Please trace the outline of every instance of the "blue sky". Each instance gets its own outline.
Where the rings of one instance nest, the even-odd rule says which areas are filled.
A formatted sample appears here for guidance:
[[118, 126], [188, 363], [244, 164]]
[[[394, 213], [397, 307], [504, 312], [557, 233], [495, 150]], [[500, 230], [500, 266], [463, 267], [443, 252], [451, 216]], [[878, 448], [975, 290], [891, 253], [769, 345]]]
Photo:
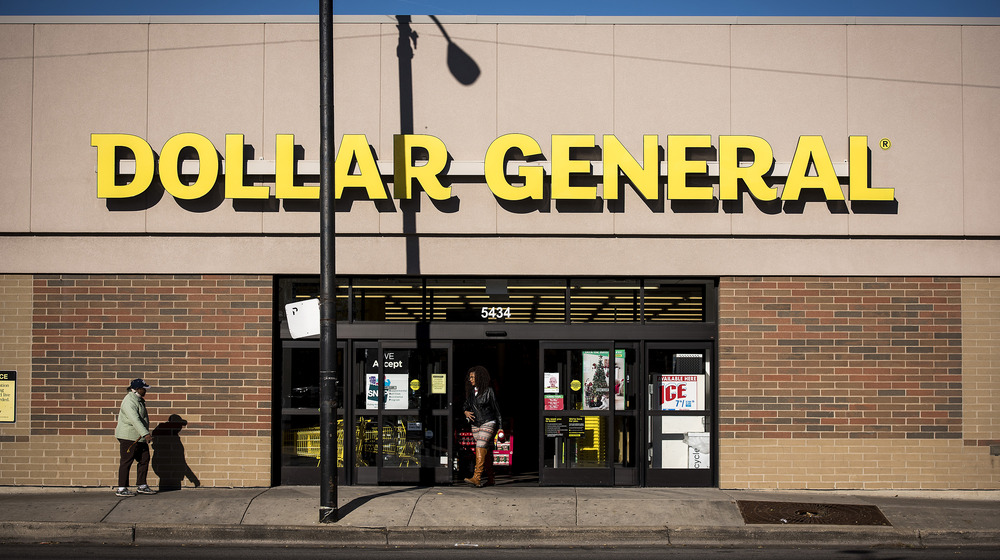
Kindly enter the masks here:
[[[828, 0], [824, 2], [809, 0], [493, 0], [486, 1], [460, 0], [334, 0], [334, 14], [489, 15], [577, 15], [720, 16], [821, 16], [1000, 17], [1000, 0]], [[166, 2], [125, 0], [0, 0], [0, 15], [229, 15], [233, 14], [274, 15], [318, 14], [319, 0], [171, 0]]]

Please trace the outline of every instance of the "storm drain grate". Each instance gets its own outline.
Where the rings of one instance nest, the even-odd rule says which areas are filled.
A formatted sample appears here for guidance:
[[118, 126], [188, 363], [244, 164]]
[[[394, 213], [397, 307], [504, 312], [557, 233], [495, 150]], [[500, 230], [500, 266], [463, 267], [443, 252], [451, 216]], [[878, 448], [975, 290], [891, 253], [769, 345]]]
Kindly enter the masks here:
[[738, 506], [746, 524], [816, 524], [839, 525], [878, 525], [891, 526], [891, 524], [876, 506], [870, 505], [841, 504], [826, 504], [737, 500]]

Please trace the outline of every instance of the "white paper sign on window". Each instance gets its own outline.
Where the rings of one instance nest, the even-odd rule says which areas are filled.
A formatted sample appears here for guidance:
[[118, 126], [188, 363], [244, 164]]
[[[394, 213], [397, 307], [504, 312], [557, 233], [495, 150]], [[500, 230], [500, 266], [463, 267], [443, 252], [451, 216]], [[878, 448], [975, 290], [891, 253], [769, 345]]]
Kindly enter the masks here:
[[710, 433], [706, 432], [687, 432], [685, 439], [688, 445], [688, 468], [693, 469], [705, 469], [709, 468], [710, 451]]
[[385, 409], [404, 409], [408, 408], [408, 374], [384, 374], [385, 384], [384, 390], [385, 398]]
[[703, 410], [703, 395], [704, 391], [700, 381], [701, 376], [695, 375], [660, 375], [660, 392], [661, 410]]

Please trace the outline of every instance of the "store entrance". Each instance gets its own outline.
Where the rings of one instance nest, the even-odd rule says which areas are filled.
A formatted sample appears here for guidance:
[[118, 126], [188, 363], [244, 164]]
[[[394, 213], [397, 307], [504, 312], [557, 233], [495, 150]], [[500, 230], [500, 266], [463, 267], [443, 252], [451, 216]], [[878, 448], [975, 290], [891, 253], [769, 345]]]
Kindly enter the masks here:
[[455, 429], [453, 445], [456, 465], [455, 477], [458, 483], [472, 474], [473, 453], [468, 433], [469, 428], [463, 413], [466, 374], [471, 367], [482, 364], [489, 371], [500, 403], [506, 439], [499, 443], [494, 455], [498, 484], [526, 483], [534, 485], [538, 483], [538, 453], [539, 421], [537, 400], [538, 342], [529, 340], [454, 340], [452, 387], [453, 402], [452, 413]]

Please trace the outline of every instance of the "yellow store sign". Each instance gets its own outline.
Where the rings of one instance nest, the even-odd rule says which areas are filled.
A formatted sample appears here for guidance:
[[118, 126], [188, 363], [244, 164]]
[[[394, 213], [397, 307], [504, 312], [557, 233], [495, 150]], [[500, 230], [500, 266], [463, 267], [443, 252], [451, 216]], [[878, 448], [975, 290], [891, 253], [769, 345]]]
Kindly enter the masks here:
[[[665, 198], [669, 200], [714, 200], [714, 186], [690, 179], [718, 176], [720, 200], [738, 200], [740, 183], [758, 201], [798, 201], [804, 190], [820, 191], [827, 201], [844, 201], [841, 177], [821, 136], [801, 136], [785, 174], [775, 175], [772, 147], [761, 137], [742, 135], [718, 136], [718, 162], [690, 158], [689, 150], [713, 148], [711, 135], [666, 135], [666, 161], [660, 164], [660, 136], [644, 135], [641, 160], [628, 151], [615, 135], [604, 135], [599, 147], [595, 135], [552, 135], [549, 162], [534, 161], [543, 155], [542, 147], [533, 137], [523, 134], [506, 134], [491, 142], [482, 163], [472, 166], [498, 199], [513, 201], [546, 198], [546, 174], [552, 200], [617, 200], [622, 196], [623, 178], [646, 200], [659, 200], [662, 180], [666, 178]], [[147, 191], [157, 175], [165, 191], [176, 198], [190, 200], [207, 196], [223, 174], [226, 199], [319, 199], [319, 186], [295, 185], [297, 161], [293, 134], [277, 134], [275, 159], [264, 175], [273, 176], [273, 185], [246, 184], [244, 138], [242, 134], [226, 134], [223, 162], [211, 141], [200, 133], [181, 133], [167, 140], [157, 157], [147, 141], [132, 134], [92, 134], [91, 139], [97, 150], [97, 194], [99, 198], [133, 198]], [[391, 178], [393, 199], [413, 198], [415, 184], [435, 201], [453, 198], [452, 189], [441, 181], [450, 163], [445, 143], [432, 135], [394, 135], [392, 167], [376, 162], [365, 135], [343, 135], [335, 163], [336, 198], [341, 198], [346, 189], [360, 189], [370, 201], [390, 198], [383, 176]], [[894, 201], [893, 187], [870, 187], [868, 136], [850, 136], [846, 177], [850, 201]], [[602, 161], [573, 158], [575, 152], [601, 147]], [[133, 154], [134, 167], [125, 170], [119, 155], [125, 149]], [[785, 176], [783, 189], [768, 184], [767, 178]], [[183, 167], [194, 159], [198, 167]], [[594, 175], [602, 178], [600, 189]]]

